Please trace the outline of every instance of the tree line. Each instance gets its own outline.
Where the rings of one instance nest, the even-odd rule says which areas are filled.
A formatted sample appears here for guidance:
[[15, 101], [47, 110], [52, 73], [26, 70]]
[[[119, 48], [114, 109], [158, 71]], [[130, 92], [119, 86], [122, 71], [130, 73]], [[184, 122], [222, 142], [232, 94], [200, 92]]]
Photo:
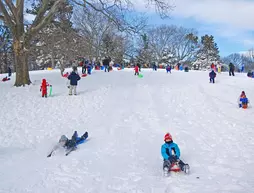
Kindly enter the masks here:
[[[0, 20], [2, 20], [0, 27], [0, 71], [5, 72], [9, 66], [13, 66], [16, 72], [16, 79], [15, 86], [19, 86], [31, 83], [29, 75], [29, 70], [35, 70], [47, 67], [55, 68], [56, 66], [63, 70], [66, 67], [83, 58], [99, 62], [108, 56], [116, 63], [122, 64], [128, 61], [145, 65], [150, 66], [155, 63], [176, 64], [174, 63], [196, 64], [200, 68], [204, 68], [212, 62], [217, 62], [221, 60], [219, 54], [219, 49], [212, 35], [205, 35], [199, 38], [197, 30], [171, 25], [151, 26], [147, 25], [146, 18], [133, 12], [133, 2], [129, 0], [121, 1], [114, 1], [110, 2], [105, 0], [96, 1], [62, 0], [17, 0], [14, 2], [6, 0], [0, 0]], [[167, 18], [173, 7], [165, 0], [152, 0], [158, 14], [163, 18]], [[33, 16], [33, 20], [25, 20], [25, 13]], [[31, 4], [30, 8], [25, 9], [26, 2]]]

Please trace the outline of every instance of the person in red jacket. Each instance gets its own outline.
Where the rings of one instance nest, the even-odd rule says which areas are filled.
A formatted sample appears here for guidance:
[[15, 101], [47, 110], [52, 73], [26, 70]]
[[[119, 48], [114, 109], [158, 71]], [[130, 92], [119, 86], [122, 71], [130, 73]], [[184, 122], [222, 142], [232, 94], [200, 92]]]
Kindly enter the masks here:
[[47, 86], [49, 86], [49, 85], [46, 81], [46, 79], [43, 79], [42, 82], [40, 90], [42, 93], [42, 97], [43, 97], [47, 98]]
[[134, 68], [135, 72], [134, 76], [135, 75], [139, 75], [139, 68], [137, 64]]

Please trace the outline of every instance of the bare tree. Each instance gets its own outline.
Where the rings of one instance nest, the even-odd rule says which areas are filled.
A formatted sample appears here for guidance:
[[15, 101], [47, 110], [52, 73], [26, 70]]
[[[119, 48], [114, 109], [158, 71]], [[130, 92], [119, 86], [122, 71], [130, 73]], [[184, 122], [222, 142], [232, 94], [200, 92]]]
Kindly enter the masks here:
[[[53, 20], [54, 17], [61, 8], [62, 6], [66, 5], [67, 0], [38, 0], [37, 2], [38, 4], [36, 12], [36, 16], [31, 25], [25, 28], [24, 21], [24, 10], [25, 0], [16, 0], [14, 4], [13, 1], [7, 0], [0, 0], [0, 19], [2, 19], [10, 29], [13, 37], [14, 58], [16, 69], [16, 77], [15, 86], [19, 86], [31, 83], [29, 75], [28, 66], [28, 56], [29, 50], [31, 46], [31, 39], [42, 29]], [[137, 26], [131, 25], [133, 20], [125, 16], [129, 13], [133, 7], [132, 2], [128, 0], [110, 1], [104, 0], [95, 1], [77, 0], [69, 0], [69, 2], [78, 5], [85, 7], [89, 7], [101, 13], [106, 17], [113, 21], [119, 29], [125, 31], [123, 30], [137, 31]], [[172, 8], [167, 0], [147, 0], [148, 3], [153, 5], [156, 7], [156, 11], [163, 17], [167, 16]]]
[[[189, 60], [190, 58], [194, 56], [194, 55], [197, 50], [198, 42], [198, 37], [194, 34], [196, 34], [195, 30], [171, 25], [171, 26], [164, 25], [162, 26], [156, 27], [149, 30], [148, 33], [149, 39], [149, 43], [156, 57], [156, 61], [160, 62], [162, 60], [167, 63], [172, 61], [176, 62]], [[171, 57], [166, 57], [165, 59], [165, 52], [169, 53], [174, 55]]]
[[11, 66], [13, 66], [13, 57], [12, 40], [10, 30], [7, 26], [3, 25], [0, 25], [0, 73], [7, 72], [7, 68]]
[[27, 58], [28, 60], [28, 54], [30, 47], [30, 42], [33, 37], [45, 26], [51, 21], [63, 2], [63, 0], [56, 0], [50, 8], [49, 7], [50, 0], [43, 0], [39, 9], [38, 13], [35, 18], [31, 26], [25, 29], [24, 20], [24, 0], [16, 0], [16, 6], [12, 1], [6, 0], [0, 0], [0, 18], [3, 19], [7, 26], [10, 28], [13, 38], [14, 59], [16, 68], [16, 79], [15, 86], [19, 86], [31, 83], [29, 76], [28, 65]]
[[172, 47], [172, 52], [176, 61], [174, 62], [187, 61], [194, 56], [197, 51], [198, 45], [198, 41], [197, 32], [193, 29], [189, 29], [181, 27], [177, 27], [175, 32]]
[[84, 44], [84, 48], [85, 46], [87, 50], [86, 56], [87, 58], [88, 56], [91, 61], [94, 57], [97, 61], [100, 58], [101, 54], [101, 48], [105, 34], [112, 28], [114, 27], [113, 23], [107, 18], [102, 14], [92, 9], [84, 8], [80, 8], [75, 11], [74, 16], [74, 25], [78, 30], [81, 36], [83, 36], [85, 39], [86, 44]]
[[247, 55], [254, 64], [254, 48], [253, 48], [249, 50]]
[[38, 33], [34, 41], [33, 51], [37, 65], [39, 66], [46, 67], [44, 66], [55, 68], [56, 63], [60, 64], [61, 73], [63, 73], [64, 69], [69, 63], [69, 61], [74, 59], [81, 55], [84, 49], [83, 44], [84, 40], [74, 29], [70, 28], [66, 28], [63, 30], [59, 27], [54, 24], [50, 24]]
[[176, 31], [177, 28], [174, 26], [168, 26], [164, 25], [159, 27], [153, 28], [148, 31], [149, 43], [153, 53], [154, 53], [155, 57], [155, 61], [157, 61], [158, 62], [162, 60], [164, 51], [167, 50], [171, 51], [173, 50], [173, 46], [174, 38]]
[[238, 53], [233, 53], [235, 54], [232, 54], [223, 59], [223, 62], [228, 63], [226, 64], [232, 63], [238, 68], [243, 65], [244, 61], [246, 61], [245, 56], [242, 55]]

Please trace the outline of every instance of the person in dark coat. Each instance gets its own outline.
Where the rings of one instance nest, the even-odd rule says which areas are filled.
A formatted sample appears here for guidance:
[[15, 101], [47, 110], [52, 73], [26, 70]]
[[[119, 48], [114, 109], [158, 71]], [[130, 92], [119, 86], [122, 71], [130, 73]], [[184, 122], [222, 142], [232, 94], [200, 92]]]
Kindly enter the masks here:
[[229, 65], [229, 76], [231, 76], [231, 73], [234, 77], [235, 75], [234, 76], [235, 67], [231, 62]]
[[106, 57], [103, 61], [103, 65], [106, 73], [107, 70], [109, 72], [110, 71], [109, 66], [109, 64], [111, 60], [109, 57]]
[[215, 74], [214, 69], [212, 69], [212, 70], [209, 74], [210, 79], [210, 83], [215, 83], [216, 72]]
[[10, 77], [12, 75], [12, 71], [10, 67], [8, 67], [8, 76]]
[[80, 79], [80, 76], [76, 73], [75, 69], [74, 71], [72, 71], [70, 75], [69, 74], [68, 78], [70, 81], [69, 95], [72, 95], [72, 90], [74, 90], [74, 95], [77, 95], [76, 90], [77, 84]]

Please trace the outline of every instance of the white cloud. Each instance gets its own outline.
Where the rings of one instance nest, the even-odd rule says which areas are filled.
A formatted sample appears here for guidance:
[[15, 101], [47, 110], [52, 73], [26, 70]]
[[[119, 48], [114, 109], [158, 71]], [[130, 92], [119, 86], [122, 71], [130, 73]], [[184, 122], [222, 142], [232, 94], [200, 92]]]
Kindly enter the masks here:
[[228, 26], [243, 30], [254, 30], [254, 25], [253, 21], [254, 15], [254, 1], [244, 0], [174, 0], [175, 8], [173, 15], [178, 16], [176, 17], [190, 18], [190, 17], [194, 18], [198, 21], [209, 23], [218, 24], [224, 24]]
[[[240, 43], [247, 48], [250, 47], [254, 47], [254, 33], [250, 33], [254, 30], [254, 24], [253, 20], [254, 16], [254, 0], [171, 0], [171, 2], [175, 7], [171, 15], [175, 18], [189, 19], [197, 21], [200, 25], [198, 27], [199, 32], [204, 33], [211, 33], [215, 36], [219, 36]], [[152, 13], [156, 12], [151, 7], [147, 9], [144, 5], [145, 5], [146, 0], [137, 0], [134, 6], [137, 10]]]

